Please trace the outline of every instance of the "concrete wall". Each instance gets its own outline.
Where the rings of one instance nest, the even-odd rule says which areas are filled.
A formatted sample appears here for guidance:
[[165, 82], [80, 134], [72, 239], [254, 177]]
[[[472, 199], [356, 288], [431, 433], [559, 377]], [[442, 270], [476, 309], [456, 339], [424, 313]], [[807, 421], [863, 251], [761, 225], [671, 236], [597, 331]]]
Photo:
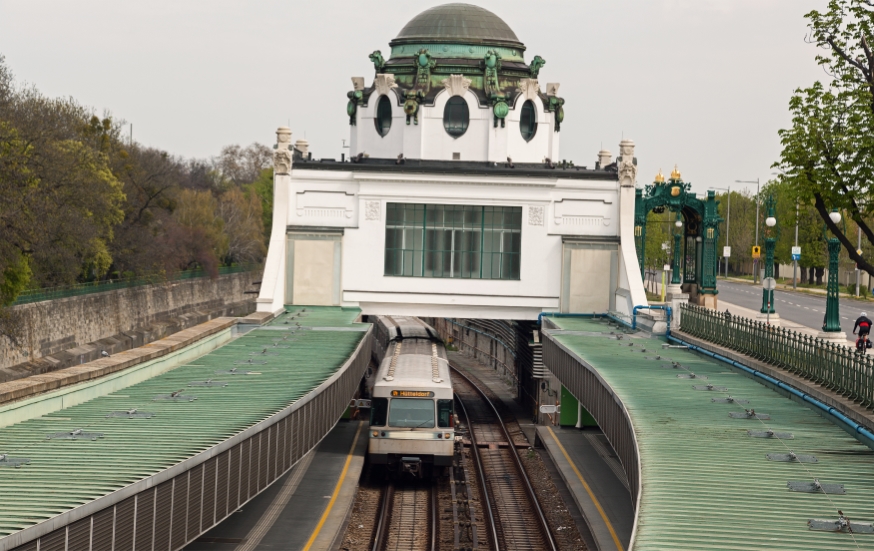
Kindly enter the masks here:
[[200, 278], [153, 285], [142, 286], [16, 306], [12, 309], [23, 317], [25, 328], [21, 346], [15, 347], [5, 340], [0, 343], [0, 382], [55, 370], [96, 359], [104, 349], [110, 354], [142, 345], [219, 316], [243, 316], [253, 311], [255, 295], [244, 293], [259, 289], [252, 283], [260, 278], [259, 272], [222, 275], [215, 280]]

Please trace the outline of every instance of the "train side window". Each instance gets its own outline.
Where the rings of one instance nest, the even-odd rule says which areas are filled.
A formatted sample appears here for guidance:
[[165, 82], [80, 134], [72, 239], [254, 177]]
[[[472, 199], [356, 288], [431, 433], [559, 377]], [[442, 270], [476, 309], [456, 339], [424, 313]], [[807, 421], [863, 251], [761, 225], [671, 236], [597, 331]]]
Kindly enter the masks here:
[[443, 428], [453, 427], [452, 419], [453, 421], [453, 400], [449, 399], [441, 399], [437, 401], [438, 423], [438, 427]]
[[388, 408], [388, 398], [373, 398], [371, 401], [371, 413], [370, 426], [385, 426], [386, 424]]

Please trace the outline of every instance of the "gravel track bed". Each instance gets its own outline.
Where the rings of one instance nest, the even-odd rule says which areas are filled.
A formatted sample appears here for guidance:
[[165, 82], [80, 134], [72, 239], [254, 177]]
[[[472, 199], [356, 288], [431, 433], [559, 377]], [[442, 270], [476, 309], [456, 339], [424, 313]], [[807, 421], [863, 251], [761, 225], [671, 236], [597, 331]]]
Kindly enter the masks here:
[[563, 551], [586, 551], [587, 547], [580, 534], [566, 504], [559, 493], [553, 480], [545, 466], [539, 452], [531, 447], [521, 428], [500, 398], [487, 386], [468, 370], [465, 374], [480, 387], [495, 405], [515, 442], [522, 443], [529, 446], [529, 452], [521, 451], [520, 458], [536, 494], [551, 531], [553, 537], [559, 549]]

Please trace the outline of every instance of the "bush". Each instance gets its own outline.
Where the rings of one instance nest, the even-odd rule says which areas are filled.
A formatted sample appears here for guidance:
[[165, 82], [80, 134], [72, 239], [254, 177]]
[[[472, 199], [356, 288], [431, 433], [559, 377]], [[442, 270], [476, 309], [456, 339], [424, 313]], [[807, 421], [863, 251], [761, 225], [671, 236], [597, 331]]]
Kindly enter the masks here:
[[860, 286], [860, 296], [867, 299], [868, 297], [869, 292], [867, 286]]

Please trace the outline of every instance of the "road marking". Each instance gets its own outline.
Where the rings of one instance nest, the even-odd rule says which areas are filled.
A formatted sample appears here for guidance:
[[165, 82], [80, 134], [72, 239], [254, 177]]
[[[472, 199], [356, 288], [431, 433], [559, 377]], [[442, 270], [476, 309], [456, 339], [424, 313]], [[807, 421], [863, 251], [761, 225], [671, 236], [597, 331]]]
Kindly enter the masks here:
[[319, 522], [304, 548], [303, 551], [309, 551], [318, 536], [326, 521], [335, 503], [347, 474], [350, 465], [355, 452], [356, 445], [364, 423], [360, 422], [341, 473], [330, 500]]
[[812, 309], [813, 312], [820, 312], [816, 309]]
[[611, 536], [616, 546], [619, 551], [625, 551], [614, 529], [605, 512], [588, 484], [553, 431], [551, 427], [547, 426], [546, 428], [570, 465], [575, 474], [582, 484], [606, 525]]

